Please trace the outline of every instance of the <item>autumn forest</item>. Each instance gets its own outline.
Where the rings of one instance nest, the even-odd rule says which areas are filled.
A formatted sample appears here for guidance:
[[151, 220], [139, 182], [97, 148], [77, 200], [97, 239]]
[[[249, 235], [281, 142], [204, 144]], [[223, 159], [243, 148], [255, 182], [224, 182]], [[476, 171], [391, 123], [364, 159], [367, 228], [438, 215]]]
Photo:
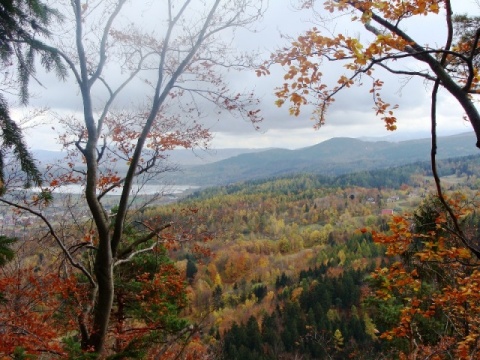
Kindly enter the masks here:
[[[230, 40], [239, 29], [250, 29], [257, 37], [255, 25], [268, 13], [268, 2], [260, 0], [165, 1], [143, 9], [142, 15], [156, 13], [161, 21], [136, 23], [127, 15], [138, 10], [128, 0], [52, 1], [0, 1], [0, 60], [5, 71], [0, 92], [0, 359], [188, 359], [263, 360], [288, 359], [480, 359], [480, 197], [480, 154], [462, 156], [459, 146], [439, 159], [436, 152], [442, 145], [437, 132], [440, 98], [456, 101], [480, 148], [480, 116], [478, 112], [480, 17], [457, 14], [451, 0], [384, 1], [380, 0], [297, 0], [290, 5], [314, 18], [316, 25], [303, 34], [282, 34], [286, 46], [268, 54], [239, 52]], [[396, 104], [389, 104], [384, 80], [392, 77], [420, 78], [429, 97], [429, 160], [397, 164], [395, 158], [373, 167], [369, 158], [342, 164], [333, 152], [318, 155], [333, 158], [327, 169], [306, 168], [289, 153], [281, 173], [273, 162], [282, 160], [281, 150], [273, 161], [257, 162], [258, 173], [246, 179], [245, 162], [217, 163], [203, 169], [211, 174], [194, 174], [169, 160], [173, 149], [208, 149], [214, 135], [202, 118], [235, 116], [256, 129], [262, 125], [266, 106], [284, 108], [291, 117], [310, 116], [321, 133], [339, 96], [357, 85], [369, 95], [372, 117], [378, 116], [388, 131], [395, 131], [402, 120]], [[66, 94], [72, 90], [82, 110], [72, 111], [32, 107], [30, 89], [43, 75], [53, 77]], [[48, 122], [62, 148], [62, 158], [42, 163], [36, 161], [23, 134]], [[238, 91], [229, 80], [232, 72], [250, 73], [260, 82], [279, 77], [272, 104], [265, 105], [253, 90]], [[406, 25], [433, 16], [442, 18], [446, 34], [443, 45], [418, 43]], [[210, 183], [176, 197], [166, 190], [171, 173], [184, 178], [168, 186], [188, 184], [196, 176]], [[343, 15], [365, 32], [353, 37], [328, 25]], [[342, 139], [343, 146], [353, 152], [364, 143]], [[22, 119], [17, 118], [17, 103], [30, 110]], [[139, 92], [145, 95], [134, 106], [125, 102]], [[331, 66], [339, 68], [332, 82]], [[153, 183], [159, 191], [144, 191]]]

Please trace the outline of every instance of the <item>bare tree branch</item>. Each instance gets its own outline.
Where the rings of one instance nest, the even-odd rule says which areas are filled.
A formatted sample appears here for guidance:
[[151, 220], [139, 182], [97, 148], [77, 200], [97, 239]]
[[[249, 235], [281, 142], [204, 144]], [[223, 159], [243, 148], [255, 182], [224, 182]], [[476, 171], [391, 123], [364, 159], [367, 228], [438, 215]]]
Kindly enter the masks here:
[[0, 202], [4, 203], [15, 208], [23, 210], [36, 216], [42, 220], [48, 228], [50, 233], [55, 240], [58, 245], [61, 249], [63, 253], [67, 258], [72, 266], [80, 270], [87, 278], [92, 286], [93, 287], [97, 286], [95, 281], [90, 273], [82, 264], [75, 261], [63, 242], [57, 235], [51, 223], [43, 214], [25, 206], [18, 204], [12, 202], [0, 197]]

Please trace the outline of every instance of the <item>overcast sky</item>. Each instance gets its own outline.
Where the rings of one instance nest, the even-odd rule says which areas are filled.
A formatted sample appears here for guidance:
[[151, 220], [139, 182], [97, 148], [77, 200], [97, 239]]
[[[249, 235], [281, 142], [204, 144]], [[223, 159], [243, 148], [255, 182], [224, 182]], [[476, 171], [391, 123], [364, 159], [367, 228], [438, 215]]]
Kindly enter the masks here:
[[[420, 133], [427, 136], [430, 130], [429, 123], [430, 92], [423, 82], [416, 80], [405, 83], [404, 79], [389, 76], [385, 78], [385, 100], [391, 103], [400, 105], [400, 109], [395, 113], [398, 119], [398, 130], [394, 133], [386, 131], [382, 119], [375, 117], [368, 88], [353, 88], [342, 93], [330, 108], [326, 120], [326, 124], [319, 130], [315, 131], [307, 109], [298, 117], [289, 116], [287, 107], [278, 109], [274, 104], [273, 92], [275, 87], [282, 84], [282, 69], [276, 68], [269, 77], [257, 78], [254, 72], [231, 75], [232, 83], [240, 89], [254, 87], [257, 94], [262, 100], [262, 110], [265, 120], [260, 125], [260, 131], [255, 131], [250, 123], [240, 119], [217, 119], [207, 122], [214, 135], [212, 148], [260, 148], [277, 147], [293, 149], [309, 146], [334, 137], [382, 137], [391, 135], [399, 139], [407, 138]], [[310, 20], [311, 16], [307, 11], [299, 12], [294, 10], [290, 4], [290, 0], [270, 0], [270, 5], [263, 22], [257, 25], [258, 33], [240, 32], [235, 40], [238, 47], [247, 50], [260, 49], [265, 58], [278, 47], [288, 43], [280, 37], [280, 31], [295, 37], [313, 26]], [[34, 86], [32, 92], [35, 96], [31, 100], [31, 106], [46, 106], [60, 112], [78, 111], [82, 108], [74, 91], [65, 96], [65, 85], [50, 74], [41, 79], [44, 87]], [[438, 130], [440, 134], [453, 134], [471, 131], [470, 125], [463, 120], [463, 112], [451, 97], [441, 93], [438, 112]], [[414, 38], [419, 38], [429, 43], [444, 43], [445, 25], [433, 16], [418, 23], [408, 24], [407, 30], [415, 34]], [[56, 135], [49, 125], [26, 133], [28, 144], [34, 149], [58, 149], [54, 139]], [[475, 0], [459, 0], [452, 2], [456, 13], [480, 14]], [[337, 31], [354, 35], [357, 30], [352, 28], [349, 22], [341, 22], [337, 25]], [[328, 68], [333, 76], [338, 76], [342, 71], [341, 67], [333, 66]]]

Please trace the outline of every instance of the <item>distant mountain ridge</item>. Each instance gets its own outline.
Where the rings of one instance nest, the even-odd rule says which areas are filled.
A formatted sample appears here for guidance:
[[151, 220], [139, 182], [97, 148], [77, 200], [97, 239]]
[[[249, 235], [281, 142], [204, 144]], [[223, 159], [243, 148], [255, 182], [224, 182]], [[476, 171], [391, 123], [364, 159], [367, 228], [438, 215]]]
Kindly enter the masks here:
[[[202, 165], [185, 167], [181, 175], [172, 174], [171, 178], [175, 183], [207, 186], [222, 185], [242, 181], [272, 177], [296, 173], [308, 173], [328, 175], [334, 176], [358, 171], [384, 168], [422, 161], [430, 160], [431, 139], [421, 139], [396, 142], [380, 141], [363, 141], [358, 139], [342, 137], [328, 140], [313, 146], [295, 150], [279, 149], [272, 149], [259, 152], [242, 154], [213, 163]], [[474, 133], [467, 133], [438, 138], [437, 159], [443, 159], [480, 154], [480, 150], [475, 146], [476, 140]]]
[[[181, 165], [201, 165], [223, 160], [235, 156], [246, 153], [264, 151], [268, 149], [240, 148], [230, 148], [226, 149], [209, 149], [205, 150], [201, 149], [194, 150], [188, 149], [176, 149], [168, 152], [171, 162]], [[42, 150], [33, 150], [32, 152], [36, 160], [44, 164], [54, 161], [63, 159], [65, 157], [66, 153], [60, 151]]]
[[[340, 137], [327, 140], [315, 145], [294, 150], [276, 148], [270, 149], [220, 149], [191, 151], [193, 150], [174, 150], [170, 152], [170, 160], [179, 165], [181, 171], [167, 174], [162, 180], [177, 185], [210, 186], [230, 184], [241, 181], [269, 178], [298, 173], [320, 174], [334, 176], [366, 170], [380, 169], [423, 161], [430, 161], [431, 140], [427, 138], [394, 142], [385, 140], [379, 141]], [[453, 158], [470, 155], [480, 154], [480, 150], [475, 146], [476, 140], [474, 132], [463, 134], [439, 137], [438, 141], [437, 158], [442, 159]], [[60, 159], [64, 156], [62, 152], [40, 151], [34, 151], [34, 157], [44, 164]]]

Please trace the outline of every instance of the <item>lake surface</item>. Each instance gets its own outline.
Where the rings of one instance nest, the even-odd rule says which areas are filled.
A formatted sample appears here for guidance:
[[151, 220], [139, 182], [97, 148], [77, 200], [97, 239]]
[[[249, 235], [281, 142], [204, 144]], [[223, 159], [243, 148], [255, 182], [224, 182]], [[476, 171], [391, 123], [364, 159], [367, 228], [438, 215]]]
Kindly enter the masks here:
[[[187, 185], [176, 185], [154, 184], [141, 185], [143, 186], [133, 185], [131, 193], [139, 195], [153, 195], [157, 194], [170, 195], [178, 195], [190, 190], [195, 190], [200, 188], [199, 186]], [[70, 194], [83, 194], [83, 186], [76, 184], [70, 184], [55, 188], [53, 193]], [[118, 187], [110, 191], [108, 195], [121, 195], [122, 187]], [[32, 188], [31, 190], [35, 192], [40, 192], [40, 188]]]

